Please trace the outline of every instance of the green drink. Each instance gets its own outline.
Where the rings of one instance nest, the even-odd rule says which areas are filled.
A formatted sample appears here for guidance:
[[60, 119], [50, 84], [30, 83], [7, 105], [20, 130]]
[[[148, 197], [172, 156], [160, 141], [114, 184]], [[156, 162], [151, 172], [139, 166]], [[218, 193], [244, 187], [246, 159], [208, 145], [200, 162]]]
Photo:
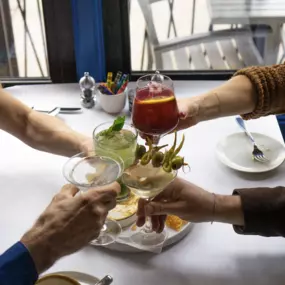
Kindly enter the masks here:
[[[112, 152], [121, 157], [124, 163], [124, 169], [128, 168], [135, 159], [135, 154], [137, 143], [137, 133], [136, 129], [129, 125], [124, 123], [121, 129], [116, 131], [112, 131], [106, 132], [115, 124], [112, 122], [107, 122], [102, 124], [95, 128], [93, 132], [93, 137], [96, 155], [108, 156], [110, 152]], [[123, 184], [119, 181], [122, 189], [120, 194], [118, 198], [122, 199], [127, 197], [129, 193], [129, 189]]]

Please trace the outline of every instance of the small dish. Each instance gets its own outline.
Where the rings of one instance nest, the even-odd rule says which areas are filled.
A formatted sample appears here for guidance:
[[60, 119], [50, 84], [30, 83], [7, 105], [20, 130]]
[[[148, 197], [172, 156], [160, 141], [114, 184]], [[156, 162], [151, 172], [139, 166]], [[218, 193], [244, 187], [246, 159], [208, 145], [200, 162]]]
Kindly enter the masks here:
[[36, 285], [56, 285], [81, 285], [78, 281], [69, 276], [61, 274], [55, 273], [51, 274], [49, 274], [45, 275], [39, 279], [36, 283]]
[[221, 162], [227, 166], [235, 170], [243, 172], [254, 173], [258, 173], [267, 172], [272, 170], [276, 168], [282, 164], [285, 158], [285, 150], [284, 145], [280, 142], [270, 137], [260, 133], [251, 133], [255, 138], [259, 148], [263, 151], [265, 156], [269, 159], [269, 163], [261, 163], [252, 159], [252, 145], [244, 133], [240, 132], [241, 133], [235, 133], [228, 136], [223, 139], [217, 144], [216, 151], [218, 157]]
[[97, 90], [100, 104], [103, 110], [108, 113], [112, 114], [116, 114], [121, 112], [124, 108], [125, 107], [128, 89], [127, 87], [123, 92], [119, 94], [109, 95], [104, 94], [99, 91], [101, 90]]
[[[82, 272], [70, 271], [59, 271], [61, 272], [57, 272], [50, 274], [48, 274], [43, 276], [37, 281], [36, 285], [67, 285], [71, 284], [82, 285], [93, 285], [98, 283], [99, 281], [99, 279], [93, 276]], [[76, 283], [44, 283], [43, 281], [49, 279], [48, 276], [62, 276], [66, 279], [64, 280], [70, 279], [74, 282], [75, 281]], [[59, 282], [64, 279], [60, 278], [62, 279], [55, 280], [56, 282], [59, 280], [61, 280]]]

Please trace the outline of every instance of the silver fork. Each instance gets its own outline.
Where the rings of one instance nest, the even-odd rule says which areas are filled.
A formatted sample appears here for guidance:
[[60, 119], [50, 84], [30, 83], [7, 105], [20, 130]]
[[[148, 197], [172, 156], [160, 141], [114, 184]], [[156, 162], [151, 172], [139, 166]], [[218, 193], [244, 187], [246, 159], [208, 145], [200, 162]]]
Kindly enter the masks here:
[[252, 143], [253, 144], [253, 148], [252, 155], [255, 160], [260, 162], [263, 163], [269, 162], [269, 160], [264, 154], [258, 147], [255, 141], [255, 140], [251, 134], [247, 129], [245, 124], [242, 118], [240, 117], [236, 117], [236, 121], [237, 123], [245, 133]]

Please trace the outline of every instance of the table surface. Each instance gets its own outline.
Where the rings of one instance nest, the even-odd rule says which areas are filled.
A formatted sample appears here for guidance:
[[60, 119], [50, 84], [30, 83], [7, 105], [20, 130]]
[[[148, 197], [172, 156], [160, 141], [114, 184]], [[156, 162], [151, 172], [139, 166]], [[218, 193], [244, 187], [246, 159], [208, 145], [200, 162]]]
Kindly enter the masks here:
[[285, 22], [285, 0], [235, 0], [231, 1], [225, 0], [208, 0], [208, 6], [211, 20], [213, 24], [222, 23], [236, 23], [235, 20], [239, 20], [238, 24], [247, 24], [243, 21], [247, 21], [247, 23], [252, 23], [248, 21], [252, 21], [255, 23], [261, 21], [260, 23], [267, 24], [264, 20], [268, 21], [281, 22]]
[[[167, 285], [180, 284], [223, 285], [234, 284], [263, 285], [284, 284], [285, 276], [284, 266], [285, 260], [285, 240], [281, 238], [266, 238], [254, 236], [241, 236], [236, 234], [230, 225], [205, 223], [194, 225], [193, 229], [182, 241], [159, 254], [143, 253], [121, 253], [89, 246], [76, 253], [58, 261], [49, 271], [75, 270], [101, 277], [108, 273], [114, 277], [114, 284], [120, 285], [133, 284], [162, 284]], [[0, 132], [1, 159], [0, 164], [0, 187], [1, 191], [0, 208], [0, 252], [4, 251], [21, 237], [48, 204], [53, 196], [65, 182], [62, 173], [62, 167], [67, 158], [36, 151], [4, 132]], [[285, 185], [285, 163], [272, 173], [254, 175], [235, 172], [222, 165], [216, 158], [215, 147], [218, 141], [229, 134], [240, 131], [232, 117], [202, 123], [186, 131], [186, 145], [183, 152], [192, 169], [190, 173], [180, 175], [205, 188], [216, 193], [230, 194], [234, 188], [244, 187]], [[13, 87], [8, 90], [25, 103], [37, 106], [55, 105], [60, 106], [79, 106], [79, 90], [77, 84], [64, 84], [62, 85], [28, 86]], [[97, 104], [96, 108], [90, 110], [84, 109], [82, 114], [71, 114], [58, 116], [76, 130], [90, 135], [94, 127], [101, 122], [113, 119], [113, 116], [104, 113]], [[220, 82], [175, 82], [176, 97], [190, 96], [200, 94], [222, 83]], [[275, 116], [248, 122], [251, 130], [269, 135], [281, 141], [282, 137]]]

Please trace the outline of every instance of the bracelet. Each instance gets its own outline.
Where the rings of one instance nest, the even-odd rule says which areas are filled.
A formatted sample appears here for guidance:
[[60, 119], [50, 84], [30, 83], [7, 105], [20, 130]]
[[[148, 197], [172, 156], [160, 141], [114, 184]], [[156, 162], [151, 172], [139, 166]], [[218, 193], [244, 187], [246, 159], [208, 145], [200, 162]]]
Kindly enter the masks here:
[[216, 205], [216, 195], [213, 193], [212, 192], [213, 198], [213, 204], [212, 215], [212, 219], [211, 223], [212, 225], [215, 219]]

